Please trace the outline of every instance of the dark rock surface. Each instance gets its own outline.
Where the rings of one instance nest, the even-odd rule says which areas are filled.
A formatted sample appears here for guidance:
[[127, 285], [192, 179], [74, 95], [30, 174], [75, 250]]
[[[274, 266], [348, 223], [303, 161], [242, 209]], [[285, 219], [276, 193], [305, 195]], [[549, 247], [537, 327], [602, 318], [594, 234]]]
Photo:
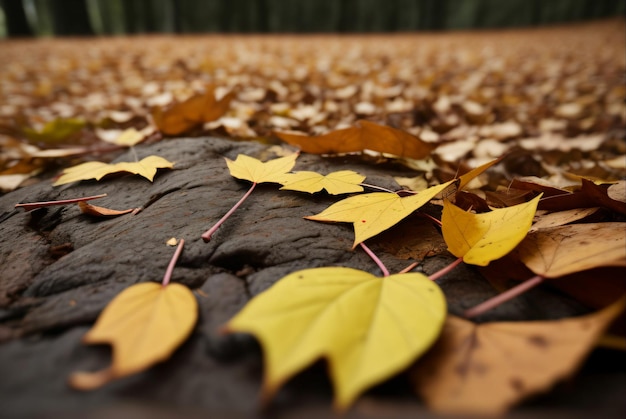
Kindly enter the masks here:
[[[174, 170], [160, 172], [153, 183], [132, 175], [53, 188], [48, 180], [0, 197], [0, 402], [0, 417], [234, 417], [318, 418], [331, 416], [331, 390], [322, 362], [290, 381], [264, 414], [257, 411], [257, 395], [262, 379], [262, 354], [254, 339], [245, 335], [221, 336], [217, 330], [250, 299], [293, 270], [323, 266], [346, 266], [380, 274], [375, 264], [360, 250], [350, 251], [353, 237], [351, 225], [315, 223], [301, 218], [321, 211], [338, 198], [278, 190], [277, 185], [261, 185], [206, 244], [199, 236], [228, 211], [250, 186], [231, 177], [222, 158], [244, 153], [264, 160], [274, 157], [267, 145], [210, 138], [170, 140], [136, 148], [140, 159], [154, 153], [177, 163]], [[198, 290], [200, 318], [192, 336], [168, 361], [138, 375], [122, 379], [89, 394], [70, 390], [65, 381], [73, 371], [102, 369], [111, 361], [108, 346], [83, 346], [79, 340], [109, 301], [123, 289], [138, 282], [160, 281], [174, 250], [164, 243], [171, 237], [185, 238], [187, 244], [171, 279]], [[626, 410], [617, 403], [624, 388], [624, 371], [597, 362], [591, 366], [590, 378], [578, 378], [566, 387], [515, 410], [510, 417], [545, 416], [577, 417], [600, 411], [616, 417]], [[359, 400], [347, 417], [431, 417], [401, 375], [369, 392]], [[584, 312], [584, 308], [570, 300], [540, 289], [491, 311], [481, 320], [558, 318]], [[400, 166], [367, 164], [357, 159], [301, 155], [295, 169], [326, 172], [353, 168], [368, 177], [367, 183], [398, 189], [392, 175], [411, 175]], [[459, 313], [496, 293], [473, 267], [462, 266], [439, 281], [447, 296], [451, 313]], [[76, 205], [43, 208], [29, 213], [13, 209], [16, 203], [62, 199], [108, 193], [94, 204], [117, 209], [144, 207], [141, 213], [106, 219], [96, 219], [81, 213]], [[394, 273], [412, 262], [385, 251], [381, 238], [369, 244]], [[431, 274], [455, 259], [445, 252], [420, 261], [422, 271]], [[403, 235], [403, 223], [385, 235]], [[413, 215], [402, 223], [425, 222]], [[437, 206], [427, 206], [424, 210], [437, 214]], [[131, 152], [117, 160], [132, 160]], [[561, 409], [570, 403], [576, 408]]]

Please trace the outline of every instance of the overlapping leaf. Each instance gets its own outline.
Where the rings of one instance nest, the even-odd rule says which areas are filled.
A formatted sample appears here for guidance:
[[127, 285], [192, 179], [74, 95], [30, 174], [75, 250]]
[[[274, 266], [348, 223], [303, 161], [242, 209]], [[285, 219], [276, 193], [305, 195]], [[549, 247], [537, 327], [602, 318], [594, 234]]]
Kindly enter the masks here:
[[444, 207], [442, 215], [442, 232], [449, 251], [457, 257], [462, 257], [465, 263], [482, 266], [486, 266], [490, 262], [505, 255], [515, 248], [525, 237], [531, 225], [541, 194], [529, 202], [506, 208], [496, 209], [490, 212], [478, 214], [464, 211], [448, 201], [444, 201]]
[[524, 322], [497, 322], [476, 324], [455, 316], [449, 316], [438, 342], [418, 364], [413, 373], [416, 390], [424, 399], [429, 407], [437, 413], [475, 416], [480, 417], [501, 415], [510, 407], [527, 396], [547, 390], [560, 380], [573, 374], [609, 324], [624, 308], [624, 298], [603, 310], [586, 316], [552, 321]]
[[290, 144], [300, 147], [302, 151], [317, 154], [331, 154], [357, 152], [369, 150], [392, 154], [392, 155], [417, 159], [422, 159], [428, 156], [436, 148], [433, 144], [427, 143], [409, 133], [391, 127], [379, 125], [365, 120], [359, 120], [357, 125], [349, 128], [337, 130], [321, 136], [311, 136], [292, 134], [281, 132], [275, 133], [280, 139]]
[[364, 181], [365, 177], [353, 171], [346, 170], [333, 172], [326, 175], [322, 175], [316, 172], [306, 171], [285, 174], [281, 179], [281, 190], [291, 190], [312, 193], [318, 192], [324, 189], [330, 194], [335, 195], [348, 193], [363, 192], [363, 187], [359, 184]]
[[326, 267], [295, 272], [283, 278], [267, 291], [256, 297], [226, 325], [226, 330], [232, 332], [248, 332], [257, 337], [264, 348], [265, 372], [263, 391], [265, 398], [270, 398], [285, 381], [320, 358], [326, 358], [330, 365], [330, 373], [335, 389], [335, 405], [342, 409], [348, 407], [362, 391], [407, 367], [436, 340], [446, 315], [445, 297], [436, 284], [423, 275], [416, 273], [393, 275], [383, 278], [376, 277], [366, 272], [348, 268]]
[[437, 185], [407, 197], [401, 197], [396, 193], [379, 192], [359, 195], [347, 198], [332, 205], [320, 213], [312, 216], [305, 217], [306, 219], [318, 221], [343, 222], [352, 222], [355, 230], [355, 238], [353, 247], [366, 240], [390, 228], [419, 208], [424, 205], [454, 182], [450, 181], [443, 184]]
[[158, 156], [149, 156], [137, 162], [122, 162], [113, 164], [109, 164], [101, 162], [89, 162], [80, 164], [63, 170], [62, 174], [53, 185], [57, 186], [77, 181], [93, 179], [100, 180], [106, 175], [121, 172], [128, 172], [133, 174], [137, 174], [151, 181], [154, 179], [158, 168], [173, 168], [174, 164], [163, 158]]
[[95, 372], [75, 372], [70, 378], [70, 383], [75, 389], [86, 390], [97, 388], [114, 379], [126, 376], [144, 370], [156, 363], [167, 359], [191, 332], [197, 319], [197, 304], [194, 294], [186, 287], [175, 282], [164, 286], [158, 283], [149, 282], [135, 285], [126, 289], [113, 300], [109, 304], [101, 314], [93, 328], [84, 337], [82, 342], [91, 344], [108, 343], [114, 346], [112, 364], [109, 368]]
[[557, 277], [593, 268], [604, 266], [626, 266], [626, 235], [624, 223], [608, 222], [604, 223], [578, 224], [561, 226], [543, 229], [529, 234], [520, 245], [517, 251], [523, 263], [535, 273], [547, 277]]

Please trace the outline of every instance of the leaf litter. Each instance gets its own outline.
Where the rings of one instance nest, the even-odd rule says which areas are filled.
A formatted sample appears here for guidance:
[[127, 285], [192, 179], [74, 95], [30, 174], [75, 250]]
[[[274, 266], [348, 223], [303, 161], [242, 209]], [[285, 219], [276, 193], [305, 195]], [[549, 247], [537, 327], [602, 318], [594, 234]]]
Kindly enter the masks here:
[[[371, 42], [348, 57], [340, 51], [359, 37], [341, 40], [335, 50], [316, 39], [309, 48], [252, 50], [224, 39], [213, 45], [212, 56], [200, 54], [192, 41], [160, 44], [174, 53], [155, 57], [150, 48], [140, 48], [148, 61], [178, 60], [187, 64], [168, 67], [210, 76], [182, 83], [166, 83], [167, 78], [123, 56], [111, 60], [106, 49], [117, 41], [95, 44], [92, 65], [114, 73], [124, 68], [120, 91], [125, 103], [103, 96], [96, 77], [88, 95], [76, 60], [60, 65], [57, 57], [47, 60], [49, 71], [27, 86], [19, 80], [26, 61], [8, 58], [9, 65], [0, 69], [9, 93], [24, 98], [2, 108], [0, 119], [0, 144], [11, 146], [0, 153], [0, 187], [8, 191], [42, 172], [52, 159], [83, 155], [101, 147], [104, 135], [123, 148], [169, 136], [218, 134], [237, 137], [282, 139], [305, 152], [328, 154], [357, 154], [367, 163], [397, 162], [422, 172], [414, 183], [417, 194], [402, 191], [356, 195], [340, 201], [310, 219], [324, 215], [324, 221], [353, 222], [355, 230], [354, 247], [379, 234], [393, 241], [392, 227], [426, 204], [443, 205], [441, 228], [451, 253], [471, 264], [486, 265], [517, 256], [539, 277], [566, 278], [605, 268], [624, 274], [623, 238], [624, 190], [623, 139], [618, 134], [624, 127], [621, 39], [611, 42], [588, 34], [589, 27], [579, 32], [550, 33], [549, 40], [558, 40], [559, 53], [547, 58], [540, 52], [556, 48], [552, 41], [528, 42], [533, 33], [490, 40], [489, 49], [479, 38], [463, 41], [463, 50], [435, 38], [415, 54], [413, 37], [394, 37], [394, 60], [379, 59], [388, 52], [390, 41]], [[269, 397], [284, 381], [319, 357], [329, 357], [338, 408], [346, 409], [361, 392], [404, 368], [431, 344], [447, 345], [447, 325], [454, 324], [468, 336], [496, 336], [500, 333], [524, 337], [534, 329], [534, 342], [566, 340], [581, 319], [567, 319], [557, 322], [476, 325], [449, 315], [442, 335], [430, 328], [429, 343], [396, 356], [374, 358], [372, 367], [348, 374], [331, 353], [342, 357], [352, 349], [322, 348], [323, 339], [291, 364], [277, 365], [266, 371], [265, 395]], [[500, 413], [532, 392], [542, 391], [573, 370], [617, 311], [610, 307], [593, 315], [591, 331], [575, 333], [575, 354], [543, 372], [542, 378], [519, 378], [519, 370], [489, 399], [493, 383], [462, 389], [452, 380], [458, 400], [450, 402], [445, 385], [424, 396], [435, 411]], [[307, 193], [361, 193], [363, 176], [351, 173], [346, 183], [343, 170], [327, 174], [292, 172], [296, 156], [264, 162], [245, 156], [226, 162], [233, 177], [253, 183], [246, 197], [258, 182], [271, 182]], [[99, 373], [75, 376], [79, 387], [92, 387], [150, 365], [153, 361], [133, 361], [116, 372], [115, 352], [113, 366]], [[216, 70], [215, 62], [235, 63], [237, 53], [269, 63], [262, 73], [250, 68]], [[115, 173], [119, 167], [102, 163], [74, 176], [69, 182]], [[294, 351], [274, 338], [254, 330], [271, 358], [273, 351]], [[77, 81], [62, 100], [52, 85], [68, 77]], [[359, 270], [356, 277], [365, 282], [397, 283], [395, 275], [377, 278]], [[562, 50], [585, 51], [591, 58], [579, 66]], [[356, 59], [372, 64], [376, 71], [362, 74], [350, 64]], [[282, 60], [267, 60], [270, 50], [294, 64], [285, 71]], [[21, 58], [20, 51], [9, 42], [2, 55]], [[334, 64], [319, 75], [321, 53]], [[426, 284], [422, 273], [396, 275]], [[168, 354], [185, 338], [173, 332]], [[107, 333], [93, 332], [94, 341], [115, 341]], [[523, 344], [511, 344], [511, 354], [523, 357]], [[255, 86], [243, 81], [245, 73], [256, 73]], [[468, 366], [469, 370], [484, 371], [481, 362]], [[242, 320], [243, 327], [252, 331], [256, 324]], [[290, 297], [281, 297], [278, 305], [291, 303]], [[331, 283], [339, 268], [329, 268]], [[611, 38], [604, 26], [593, 28]], [[239, 314], [226, 328], [236, 327]], [[34, 56], [46, 56], [47, 52], [34, 50]], [[267, 292], [280, 287], [288, 275]], [[152, 173], [130, 166], [142, 175]], [[141, 81], [145, 74], [153, 76], [153, 80]], [[587, 280], [580, 288], [595, 286]], [[424, 254], [410, 249], [403, 254]], [[451, 274], [449, 270], [429, 279]], [[420, 161], [431, 156], [429, 165]]]

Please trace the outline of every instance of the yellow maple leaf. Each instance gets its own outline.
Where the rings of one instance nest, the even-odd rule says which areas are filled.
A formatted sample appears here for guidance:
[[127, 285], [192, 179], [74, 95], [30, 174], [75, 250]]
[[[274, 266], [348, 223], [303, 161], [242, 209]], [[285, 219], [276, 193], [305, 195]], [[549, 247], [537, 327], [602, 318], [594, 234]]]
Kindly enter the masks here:
[[292, 169], [299, 154], [294, 152], [291, 155], [263, 162], [255, 158], [241, 154], [234, 160], [226, 159], [227, 165], [232, 176], [239, 179], [248, 180], [254, 183], [261, 183], [265, 182], [280, 183], [280, 177]]
[[172, 283], [164, 287], [160, 283], [148, 282], [134, 285], [126, 289], [112, 300], [101, 314], [93, 328], [83, 338], [83, 342], [91, 344], [109, 343], [114, 346], [112, 364], [109, 368], [95, 372], [76, 372], [70, 378], [70, 386], [83, 390], [90, 390], [101, 386], [112, 380], [144, 370], [156, 363], [167, 359], [191, 332], [197, 319], [197, 302], [192, 292], [184, 285]]
[[355, 269], [339, 267], [325, 267], [295, 272], [283, 278], [268, 290], [254, 298], [225, 326], [227, 332], [247, 332], [257, 337], [264, 348], [265, 370], [263, 397], [267, 401], [285, 381], [320, 358], [327, 358], [330, 365], [330, 373], [335, 389], [335, 405], [340, 409], [345, 409], [366, 389], [407, 367], [436, 340], [446, 316], [446, 304], [444, 295], [437, 285], [423, 274], [415, 273], [392, 275], [382, 278]]
[[547, 228], [530, 233], [518, 247], [517, 251], [523, 263], [535, 273], [545, 277], [553, 278], [601, 266], [626, 266], [626, 235], [624, 230], [625, 224], [617, 222], [607, 222], [603, 223], [577, 224]]
[[556, 382], [573, 374], [609, 324], [624, 308], [625, 302], [624, 298], [610, 306], [590, 315], [553, 321], [513, 322], [496, 322], [477, 324], [455, 316], [449, 316], [439, 339], [426, 356], [421, 359], [412, 373], [417, 391], [424, 399], [429, 407], [437, 413], [477, 417], [500, 416], [511, 406], [530, 395], [548, 390]]
[[465, 211], [446, 200], [444, 204], [442, 216], [442, 232], [449, 251], [454, 255], [462, 259], [465, 263], [484, 266], [510, 252], [523, 240], [530, 228], [541, 194], [529, 202], [505, 208], [497, 209], [486, 213], [476, 214]]
[[152, 181], [156, 173], [158, 168], [173, 168], [174, 164], [163, 158], [158, 156], [149, 156], [137, 162], [122, 162], [113, 164], [109, 164], [101, 162], [89, 162], [80, 164], [63, 170], [62, 174], [52, 186], [56, 186], [82, 180], [94, 179], [99, 180], [109, 174], [121, 172], [128, 172], [133, 174], [137, 174], [151, 181]]
[[283, 186], [280, 190], [291, 190], [312, 193], [318, 192], [324, 189], [330, 194], [334, 195], [341, 194], [359, 192], [363, 191], [363, 187], [359, 184], [364, 181], [366, 177], [350, 170], [343, 170], [330, 173], [327, 175], [322, 175], [316, 172], [308, 171], [300, 171], [293, 173], [287, 173], [281, 177], [280, 182]]
[[450, 181], [443, 184], [434, 186], [407, 197], [400, 197], [397, 193], [378, 192], [359, 195], [344, 199], [332, 205], [320, 213], [312, 216], [303, 217], [310, 220], [337, 222], [352, 222], [354, 226], [355, 236], [353, 248], [360, 243], [390, 228], [419, 208], [424, 205], [455, 181]]

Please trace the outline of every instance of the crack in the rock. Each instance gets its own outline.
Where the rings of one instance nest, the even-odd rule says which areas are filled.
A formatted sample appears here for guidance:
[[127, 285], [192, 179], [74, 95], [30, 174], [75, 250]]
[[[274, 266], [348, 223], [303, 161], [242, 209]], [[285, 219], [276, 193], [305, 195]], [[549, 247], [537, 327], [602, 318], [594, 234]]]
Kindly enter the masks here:
[[173, 187], [175, 188], [168, 189], [164, 191], [151, 195], [150, 199], [141, 207], [144, 211], [146, 209], [164, 197], [170, 194], [178, 191], [182, 189], [181, 187]]

